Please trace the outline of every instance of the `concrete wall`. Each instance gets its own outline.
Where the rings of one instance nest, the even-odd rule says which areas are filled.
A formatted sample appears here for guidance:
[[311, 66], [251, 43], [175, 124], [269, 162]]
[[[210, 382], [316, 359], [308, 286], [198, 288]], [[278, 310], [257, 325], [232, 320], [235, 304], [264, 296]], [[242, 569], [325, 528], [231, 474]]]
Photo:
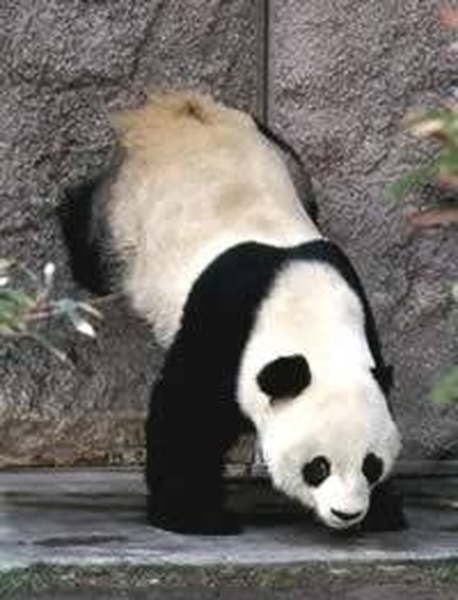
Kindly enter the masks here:
[[[306, 161], [319, 191], [323, 229], [349, 252], [365, 281], [379, 321], [388, 357], [397, 365], [398, 377], [394, 401], [411, 457], [457, 457], [457, 408], [434, 408], [426, 396], [430, 385], [458, 355], [448, 283], [458, 278], [456, 230], [433, 230], [420, 234], [408, 230], [401, 216], [401, 208], [384, 198], [384, 185], [402, 171], [410, 156], [399, 122], [407, 107], [432, 100], [435, 90], [450, 83], [454, 69], [447, 51], [448, 38], [436, 20], [439, 1], [279, 0], [160, 1], [6, 0], [0, 11], [0, 34], [6, 44], [0, 67], [0, 255], [14, 256], [39, 270], [48, 259], [57, 262], [60, 291], [74, 291], [55, 211], [66, 187], [86, 180], [102, 169], [114, 140], [106, 118], [108, 111], [140, 103], [148, 86], [199, 86], [238, 106], [255, 111], [262, 107], [270, 125], [295, 145]], [[32, 342], [0, 343], [0, 465], [23, 464], [130, 463], [142, 458], [143, 422], [151, 379], [160, 357], [144, 325], [119, 301], [105, 306], [106, 319], [95, 342], [70, 335], [57, 340], [74, 358], [74, 368], [61, 364]], [[270, 10], [269, 39], [259, 14], [266, 4]]]

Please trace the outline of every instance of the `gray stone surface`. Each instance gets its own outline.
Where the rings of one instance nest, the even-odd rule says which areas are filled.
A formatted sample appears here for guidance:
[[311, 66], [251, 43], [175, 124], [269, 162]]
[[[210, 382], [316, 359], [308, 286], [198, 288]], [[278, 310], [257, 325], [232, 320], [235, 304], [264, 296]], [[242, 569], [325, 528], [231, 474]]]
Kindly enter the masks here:
[[322, 226], [329, 236], [341, 244], [352, 258], [364, 281], [376, 313], [388, 359], [395, 364], [397, 373], [394, 406], [405, 438], [405, 455], [410, 457], [449, 458], [458, 454], [458, 404], [447, 408], [434, 406], [427, 395], [431, 386], [458, 358], [457, 311], [450, 300], [450, 284], [458, 279], [458, 248], [456, 228], [413, 232], [402, 217], [406, 207], [387, 197], [386, 186], [400, 175], [418, 157], [400, 131], [402, 118], [409, 108], [428, 105], [437, 99], [437, 91], [446, 89], [456, 76], [456, 56], [448, 50], [452, 35], [440, 25], [438, 17], [441, 1], [351, 0], [309, 0], [275, 0], [271, 3], [269, 124], [289, 139], [302, 154], [318, 187]]
[[[257, 515], [257, 519], [251, 518], [245, 532], [238, 536], [187, 536], [165, 532], [146, 525], [144, 508], [145, 498], [141, 474], [137, 471], [75, 470], [53, 470], [6, 472], [0, 473], [0, 570], [28, 566], [39, 563], [63, 565], [105, 565], [121, 563], [140, 565], [247, 565], [251, 564], [276, 565], [293, 563], [394, 561], [458, 558], [458, 510], [451, 505], [442, 507], [428, 495], [428, 481], [424, 482], [421, 497], [413, 497], [407, 512], [411, 528], [401, 532], [363, 534], [351, 537], [334, 534], [314, 523], [304, 515], [290, 512], [279, 498], [263, 488], [246, 484], [232, 489], [231, 502], [242, 510]], [[440, 487], [457, 491], [456, 478]]]
[[[55, 211], [67, 186], [78, 184], [99, 173], [108, 157], [114, 139], [107, 120], [107, 112], [139, 103], [148, 88], [158, 86], [198, 86], [242, 108], [257, 109], [258, 3], [245, 1], [123, 0], [101, 2], [42, 0], [5, 0], [0, 7], [0, 45], [3, 49], [0, 67], [0, 256], [10, 256], [40, 270], [48, 259], [58, 264], [58, 292], [74, 291]], [[49, 335], [74, 357], [75, 367], [64, 366], [32, 342], [7, 343], [0, 341], [0, 464], [55, 464], [136, 462], [141, 456], [143, 445], [143, 423], [152, 371], [160, 358], [145, 327], [118, 302], [104, 306], [105, 320], [95, 343], [74, 335], [56, 341], [57, 332], [50, 328]]]

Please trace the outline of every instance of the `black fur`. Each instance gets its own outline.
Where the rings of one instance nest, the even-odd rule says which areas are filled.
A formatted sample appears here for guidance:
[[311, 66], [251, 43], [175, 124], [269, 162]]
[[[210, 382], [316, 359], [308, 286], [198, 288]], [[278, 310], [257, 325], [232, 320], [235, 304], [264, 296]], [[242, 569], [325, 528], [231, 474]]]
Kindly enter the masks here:
[[331, 472], [331, 465], [328, 459], [324, 456], [318, 456], [302, 467], [302, 475], [306, 484], [313, 487], [317, 487], [327, 479]]
[[378, 365], [376, 368], [372, 369], [372, 373], [385, 395], [388, 395], [392, 388], [393, 384], [394, 371], [392, 365]]
[[375, 483], [379, 480], [383, 473], [383, 469], [384, 467], [382, 459], [373, 453], [369, 453], [364, 459], [362, 467], [362, 471], [367, 480], [371, 485]]
[[389, 531], [398, 531], [409, 527], [408, 521], [405, 515], [403, 497], [391, 480], [380, 483], [375, 487], [371, 494], [371, 503], [368, 513], [358, 528], [364, 531], [378, 532]]
[[236, 520], [224, 510], [222, 472], [225, 453], [236, 439], [244, 421], [236, 401], [236, 382], [242, 354], [261, 302], [266, 298], [279, 271], [293, 261], [318, 261], [332, 266], [358, 294], [364, 306], [366, 335], [377, 366], [382, 367], [383, 362], [372, 315], [359, 279], [347, 259], [336, 245], [323, 239], [290, 248], [281, 248], [250, 242], [231, 248], [216, 259], [195, 282], [185, 306], [180, 328], [168, 353], [162, 370], [152, 391], [149, 416], [146, 424], [147, 447], [146, 478], [150, 493], [148, 504], [149, 521], [153, 524], [169, 530], [197, 533], [234, 533], [237, 529]]
[[110, 187], [116, 176], [124, 158], [124, 152], [120, 149], [116, 149], [106, 170], [95, 178], [81, 185], [72, 187], [66, 190], [65, 196], [57, 212], [66, 244], [69, 254], [69, 262], [73, 277], [81, 286], [98, 295], [105, 295], [111, 292], [115, 288], [120, 277], [121, 264], [112, 251], [113, 244], [107, 217], [107, 209], [110, 193]]
[[294, 356], [281, 357], [266, 365], [257, 376], [257, 382], [261, 390], [270, 397], [271, 402], [288, 398], [294, 398], [306, 387], [310, 384], [311, 377], [310, 369], [307, 360], [301, 355], [292, 355]]

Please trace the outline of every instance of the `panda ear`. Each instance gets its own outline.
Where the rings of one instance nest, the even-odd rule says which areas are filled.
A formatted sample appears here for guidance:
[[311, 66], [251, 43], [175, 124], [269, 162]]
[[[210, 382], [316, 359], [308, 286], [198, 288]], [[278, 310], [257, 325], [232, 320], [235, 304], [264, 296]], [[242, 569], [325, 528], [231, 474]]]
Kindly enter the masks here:
[[385, 395], [388, 395], [391, 390], [393, 386], [394, 370], [392, 365], [381, 365], [371, 369], [372, 374], [378, 383]]
[[257, 377], [257, 382], [260, 388], [265, 394], [269, 396], [272, 402], [279, 400], [296, 397], [302, 390], [310, 384], [311, 378], [311, 372], [307, 361], [303, 355], [292, 355], [285, 357], [281, 357], [267, 364], [259, 373]]

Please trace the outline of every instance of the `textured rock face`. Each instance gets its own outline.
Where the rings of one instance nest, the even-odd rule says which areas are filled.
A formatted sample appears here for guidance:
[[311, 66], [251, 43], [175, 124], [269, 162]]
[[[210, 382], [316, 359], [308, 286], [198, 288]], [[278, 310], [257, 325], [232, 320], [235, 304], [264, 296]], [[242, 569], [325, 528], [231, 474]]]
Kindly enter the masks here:
[[[109, 111], [139, 103], [148, 88], [156, 86], [199, 86], [243, 108], [257, 108], [258, 5], [240, 0], [203, 2], [179, 0], [163, 1], [116, 0], [108, 2], [61, 2], [57, 0], [6, 0], [0, 9], [0, 33], [3, 43], [0, 75], [0, 256], [12, 256], [38, 271], [49, 259], [57, 263], [59, 291], [73, 291], [62, 237], [55, 211], [67, 186], [80, 183], [101, 171], [114, 140], [106, 117]], [[95, 343], [72, 334], [57, 342], [74, 357], [75, 367], [64, 365], [30, 341], [0, 344], [0, 464], [55, 464], [131, 462], [139, 459], [143, 448], [143, 424], [148, 398], [148, 388], [159, 357], [145, 326], [126, 311], [120, 303], [107, 303], [104, 308], [105, 320]], [[55, 340], [57, 332], [48, 332]]]
[[[401, 216], [402, 208], [384, 197], [385, 184], [402, 172], [413, 156], [400, 132], [400, 121], [407, 108], [429, 102], [451, 81], [455, 68], [446, 47], [450, 39], [437, 20], [439, 1], [353, 0], [270, 0], [268, 75], [262, 71], [264, 32], [259, 16], [262, 0], [192, 0], [114, 0], [110, 1], [4, 0], [0, 9], [0, 44], [3, 50], [0, 68], [0, 255], [10, 255], [39, 270], [48, 259], [57, 263], [59, 292], [74, 291], [56, 211], [66, 189], [101, 172], [114, 142], [107, 112], [140, 103], [149, 86], [198, 86], [239, 107], [253, 109], [268, 104], [269, 124], [301, 152], [319, 188], [322, 227], [349, 252], [365, 282], [379, 323], [388, 358], [396, 365], [398, 374], [394, 403], [410, 457], [457, 457], [457, 408], [437, 409], [426, 397], [432, 382], [458, 357], [456, 323], [448, 290], [449, 281], [458, 280], [456, 230], [409, 231]], [[136, 462], [143, 453], [143, 423], [151, 380], [160, 358], [145, 326], [119, 301], [104, 305], [105, 320], [94, 343], [72, 333], [56, 341], [73, 356], [75, 367], [64, 366], [32, 342], [0, 343], [0, 464], [55, 464]], [[266, 98], [259, 92], [265, 80], [270, 88]], [[58, 333], [51, 327], [49, 333], [55, 339]]]
[[438, 21], [440, 2], [403, 1], [315, 0], [279, 0], [273, 2], [270, 42], [270, 124], [289, 138], [300, 151], [320, 189], [321, 224], [330, 237], [339, 242], [351, 256], [364, 281], [376, 314], [388, 358], [396, 366], [397, 378], [394, 407], [404, 435], [406, 455], [413, 457], [449, 457], [458, 455], [458, 407], [440, 408], [431, 404], [427, 393], [433, 383], [458, 357], [457, 312], [450, 299], [450, 282], [458, 280], [458, 244], [456, 228], [415, 232], [409, 229], [402, 215], [404, 208], [387, 198], [386, 185], [406, 170], [413, 155], [400, 132], [402, 118], [408, 108], [426, 105], [434, 99], [436, 90], [445, 89], [456, 74], [456, 66], [449, 51], [450, 37]]

